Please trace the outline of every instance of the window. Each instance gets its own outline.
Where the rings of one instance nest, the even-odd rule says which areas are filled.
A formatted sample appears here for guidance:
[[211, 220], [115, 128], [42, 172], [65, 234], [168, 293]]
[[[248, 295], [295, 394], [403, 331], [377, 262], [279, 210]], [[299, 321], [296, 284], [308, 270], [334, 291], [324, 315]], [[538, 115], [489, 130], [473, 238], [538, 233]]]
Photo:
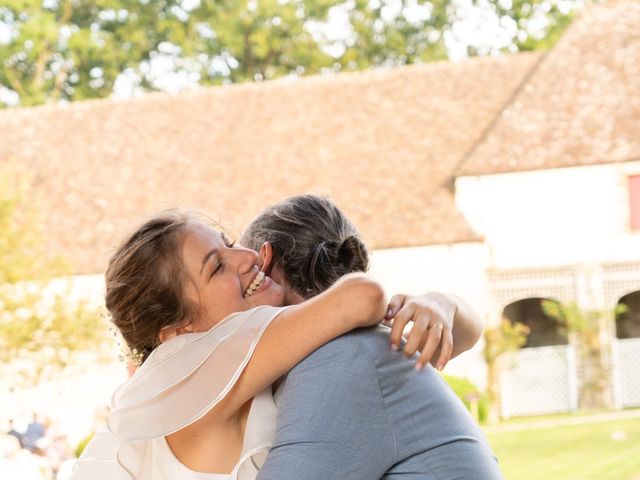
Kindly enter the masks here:
[[629, 199], [630, 221], [631, 230], [640, 231], [640, 175], [628, 176], [629, 188]]

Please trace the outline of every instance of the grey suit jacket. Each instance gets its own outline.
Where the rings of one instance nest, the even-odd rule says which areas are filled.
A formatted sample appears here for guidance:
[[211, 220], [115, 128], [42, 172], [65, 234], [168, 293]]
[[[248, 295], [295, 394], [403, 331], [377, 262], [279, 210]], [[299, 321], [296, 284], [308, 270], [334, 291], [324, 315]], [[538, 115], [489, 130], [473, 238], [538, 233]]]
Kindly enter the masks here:
[[258, 480], [401, 479], [446, 480], [496, 480], [502, 478], [497, 463], [482, 433], [464, 406], [437, 373], [429, 366], [422, 372], [414, 371], [414, 363], [389, 347], [388, 330], [384, 326], [352, 332], [325, 345], [301, 362], [289, 373], [275, 396], [279, 409], [276, 437], [269, 455], [258, 476]]

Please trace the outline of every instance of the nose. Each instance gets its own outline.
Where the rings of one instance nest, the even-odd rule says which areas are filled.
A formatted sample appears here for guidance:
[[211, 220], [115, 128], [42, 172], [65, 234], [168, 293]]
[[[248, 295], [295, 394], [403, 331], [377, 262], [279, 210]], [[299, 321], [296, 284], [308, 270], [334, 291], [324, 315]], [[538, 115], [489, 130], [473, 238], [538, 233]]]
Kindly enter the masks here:
[[229, 253], [233, 254], [236, 265], [239, 273], [242, 274], [246, 273], [254, 269], [258, 262], [258, 253], [253, 250], [242, 247], [232, 247]]

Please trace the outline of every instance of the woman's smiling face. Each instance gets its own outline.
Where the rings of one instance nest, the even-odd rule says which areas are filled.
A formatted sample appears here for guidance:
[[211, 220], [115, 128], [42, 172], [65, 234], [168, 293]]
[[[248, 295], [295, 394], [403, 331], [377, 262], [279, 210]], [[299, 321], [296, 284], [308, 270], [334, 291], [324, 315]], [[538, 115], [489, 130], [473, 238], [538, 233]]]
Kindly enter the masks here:
[[258, 254], [252, 250], [234, 246], [221, 234], [211, 227], [202, 223], [194, 222], [186, 228], [182, 245], [182, 260], [189, 280], [185, 286], [185, 295], [199, 305], [201, 311], [193, 325], [193, 331], [206, 331], [232, 313], [243, 311], [262, 305], [282, 306], [284, 302], [284, 291], [282, 287], [267, 276], [262, 277], [258, 263]]

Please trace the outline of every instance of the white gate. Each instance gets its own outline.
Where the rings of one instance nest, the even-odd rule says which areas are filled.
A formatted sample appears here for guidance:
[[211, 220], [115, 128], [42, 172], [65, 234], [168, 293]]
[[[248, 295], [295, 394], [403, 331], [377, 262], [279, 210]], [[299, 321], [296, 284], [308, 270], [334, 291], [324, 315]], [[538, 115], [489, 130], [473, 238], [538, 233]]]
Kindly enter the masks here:
[[508, 352], [502, 358], [503, 371], [501, 377], [501, 392], [502, 416], [506, 418], [517, 416], [538, 415], [562, 412], [574, 412], [577, 407], [577, 386], [575, 348], [570, 345], [560, 345], [529, 348], [525, 348], [515, 352]]
[[616, 406], [621, 407], [631, 407], [640, 406], [640, 338], [630, 338], [626, 339], [616, 339], [613, 341], [614, 383], [614, 393]]

